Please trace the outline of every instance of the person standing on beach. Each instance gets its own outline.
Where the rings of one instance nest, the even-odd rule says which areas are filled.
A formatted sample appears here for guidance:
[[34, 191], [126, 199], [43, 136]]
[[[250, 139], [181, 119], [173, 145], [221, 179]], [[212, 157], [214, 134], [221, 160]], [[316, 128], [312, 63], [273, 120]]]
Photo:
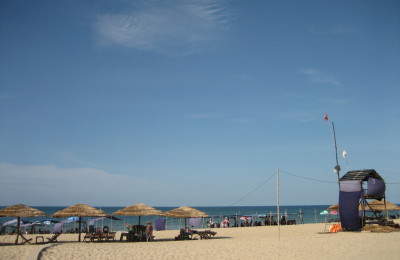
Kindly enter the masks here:
[[146, 236], [147, 242], [150, 241], [152, 241], [154, 237], [153, 234], [153, 227], [151, 221], [147, 221], [146, 224], [147, 224], [146, 231]]

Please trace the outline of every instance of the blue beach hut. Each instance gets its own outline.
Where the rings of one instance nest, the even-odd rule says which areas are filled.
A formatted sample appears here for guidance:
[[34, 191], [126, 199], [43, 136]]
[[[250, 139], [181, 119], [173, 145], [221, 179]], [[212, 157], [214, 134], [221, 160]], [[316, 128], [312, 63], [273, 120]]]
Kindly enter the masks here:
[[[344, 176], [339, 179], [340, 188], [339, 189], [339, 201], [340, 219], [343, 230], [352, 231], [360, 231], [364, 225], [365, 211], [368, 206], [368, 200], [371, 199], [385, 200], [385, 183], [383, 178], [373, 169], [369, 169], [365, 170], [348, 171]], [[361, 213], [359, 210], [361, 207]]]

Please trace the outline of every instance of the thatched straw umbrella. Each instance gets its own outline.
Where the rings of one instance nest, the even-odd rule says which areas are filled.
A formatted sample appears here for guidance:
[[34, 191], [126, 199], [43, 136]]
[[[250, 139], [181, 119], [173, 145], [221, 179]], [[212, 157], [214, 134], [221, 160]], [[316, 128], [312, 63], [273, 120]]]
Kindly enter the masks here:
[[376, 200], [369, 202], [369, 208], [367, 205], [366, 210], [380, 211], [379, 212], [385, 211], [400, 210], [400, 206], [398, 206], [390, 202], [381, 200], [382, 201]]
[[339, 205], [337, 204], [333, 204], [335, 205], [330, 205], [332, 206], [328, 207], [328, 210], [333, 210], [338, 211], [339, 209]]
[[[397, 205], [390, 202], [386, 201], [386, 209], [385, 207], [385, 203], [383, 200], [379, 201], [380, 200], [373, 200], [375, 201], [368, 202], [368, 203], [370, 207], [365, 207], [365, 210], [370, 211], [370, 210], [377, 211], [385, 211], [400, 210], [400, 206], [397, 206]], [[334, 210], [338, 211], [339, 210], [339, 206], [338, 204], [334, 204], [329, 207], [328, 210]], [[363, 209], [362, 205], [360, 205], [358, 210], [362, 210]]]
[[185, 218], [185, 230], [187, 227], [187, 218], [202, 217], [207, 217], [209, 216], [205, 213], [199, 210], [189, 207], [184, 206], [184, 207], [177, 208], [169, 211], [167, 212], [165, 212], [165, 216], [170, 217], [181, 218]]
[[26, 242], [30, 242], [21, 234], [20, 217], [32, 217], [47, 216], [44, 212], [34, 208], [32, 208], [22, 204], [17, 204], [12, 206], [1, 209], [0, 210], [0, 217], [17, 217], [18, 224], [17, 225], [17, 237], [15, 243], [16, 244], [18, 244], [18, 240], [20, 235]]
[[140, 225], [140, 222], [141, 216], [152, 216], [156, 215], [161, 216], [165, 214], [163, 212], [145, 204], [141, 203], [136, 203], [138, 204], [131, 205], [124, 208], [113, 213], [111, 214], [113, 215], [126, 216], [138, 216], [138, 225]]
[[84, 217], [104, 217], [108, 216], [108, 214], [101, 210], [92, 207], [85, 204], [77, 204], [75, 205], [74, 205], [59, 211], [50, 216], [53, 218], [57, 218], [72, 217], [72, 216], [79, 217], [79, 236], [78, 240], [80, 243], [81, 239], [81, 218]]

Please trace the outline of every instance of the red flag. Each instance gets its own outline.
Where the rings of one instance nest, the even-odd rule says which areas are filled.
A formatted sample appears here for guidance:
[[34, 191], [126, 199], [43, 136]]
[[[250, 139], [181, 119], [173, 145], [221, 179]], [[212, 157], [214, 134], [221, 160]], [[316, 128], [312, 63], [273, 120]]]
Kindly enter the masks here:
[[328, 119], [328, 114], [326, 114], [324, 115], [324, 119], [326, 122], [329, 118]]

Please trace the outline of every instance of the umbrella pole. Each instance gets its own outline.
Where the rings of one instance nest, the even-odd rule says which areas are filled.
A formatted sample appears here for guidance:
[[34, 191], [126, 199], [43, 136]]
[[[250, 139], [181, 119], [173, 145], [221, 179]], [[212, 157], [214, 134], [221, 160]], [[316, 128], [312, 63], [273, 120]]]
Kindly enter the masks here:
[[141, 223], [140, 219], [141, 221], [141, 216], [138, 216], [138, 224], [140, 227], [140, 221]]
[[81, 242], [81, 217], [79, 217], [79, 236], [78, 241]]
[[17, 235], [16, 239], [15, 244], [18, 244], [19, 237], [21, 230], [20, 221], [20, 217], [17, 217], [17, 222], [18, 220], [17, 227]]

